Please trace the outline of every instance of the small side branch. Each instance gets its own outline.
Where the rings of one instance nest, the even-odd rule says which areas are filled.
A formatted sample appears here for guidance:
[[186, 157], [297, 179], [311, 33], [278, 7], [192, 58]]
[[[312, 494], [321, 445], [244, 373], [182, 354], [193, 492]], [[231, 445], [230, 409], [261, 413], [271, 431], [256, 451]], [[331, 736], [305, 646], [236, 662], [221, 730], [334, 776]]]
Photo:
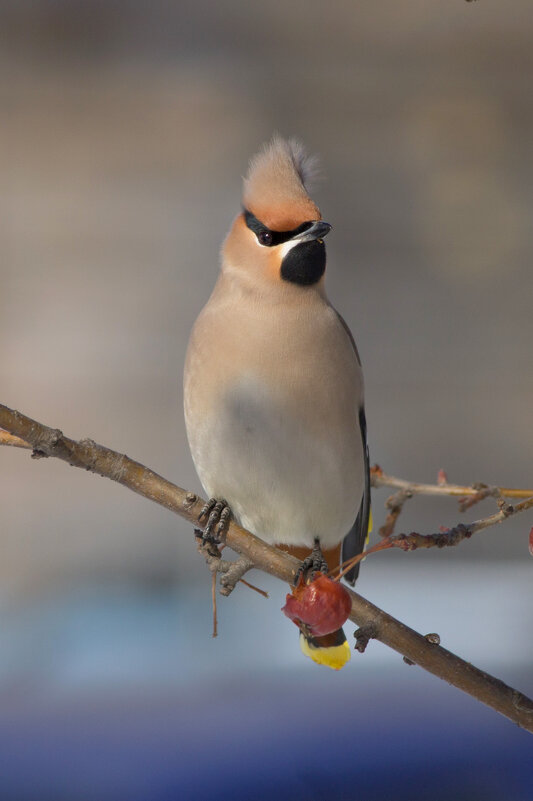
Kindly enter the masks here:
[[[434, 484], [411, 482], [386, 474], [378, 464], [371, 467], [371, 483], [374, 488], [388, 487], [398, 490], [385, 501], [388, 512], [384, 525], [379, 529], [380, 536], [390, 541], [390, 548], [394, 545], [409, 550], [424, 547], [443, 547], [455, 545], [475, 533], [498, 523], [515, 513], [530, 508], [529, 499], [533, 497], [533, 489], [506, 488], [478, 483], [468, 486], [450, 484], [443, 470], [439, 471], [438, 482]], [[457, 497], [460, 512], [465, 512], [483, 499], [494, 498], [497, 502], [500, 512], [467, 525], [461, 524], [438, 534], [422, 535], [413, 532], [408, 535], [403, 534], [392, 538], [396, 524], [406, 502], [417, 495], [448, 496]], [[525, 499], [526, 503], [513, 506], [506, 502], [506, 498]]]
[[384, 525], [380, 527], [379, 531], [380, 537], [387, 538], [393, 534], [396, 523], [406, 501], [413, 497], [413, 493], [408, 489], [402, 489], [390, 496], [385, 503], [388, 513]]
[[371, 469], [371, 483], [374, 488], [387, 487], [407, 491], [412, 495], [455, 496], [460, 498], [469, 497], [475, 497], [477, 501], [492, 495], [508, 498], [528, 498], [533, 496], [533, 489], [494, 487], [480, 483], [468, 486], [451, 484], [446, 481], [435, 484], [412, 482], [386, 474], [379, 465], [374, 465]]
[[372, 622], [362, 626], [355, 630], [354, 634], [355, 642], [356, 640], [355, 648], [359, 653], [364, 653], [370, 640], [376, 638], [376, 628]]
[[533, 508], [533, 495], [517, 504], [513, 505], [505, 503], [500, 504], [500, 511], [494, 514], [468, 524], [459, 524], [449, 529], [436, 533], [425, 535], [414, 532], [407, 534], [400, 534], [388, 540], [391, 547], [398, 547], [406, 551], [410, 551], [422, 548], [436, 547], [440, 548], [457, 545], [463, 540], [487, 528], [501, 523], [509, 517]]

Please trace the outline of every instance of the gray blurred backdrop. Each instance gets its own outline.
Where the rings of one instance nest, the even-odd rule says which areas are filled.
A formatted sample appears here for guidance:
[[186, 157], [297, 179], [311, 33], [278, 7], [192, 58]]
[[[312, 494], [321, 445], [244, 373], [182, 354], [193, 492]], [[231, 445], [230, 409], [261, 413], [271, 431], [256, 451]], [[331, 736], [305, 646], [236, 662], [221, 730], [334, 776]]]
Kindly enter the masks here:
[[[324, 177], [314, 196], [334, 229], [328, 241], [328, 295], [352, 327], [364, 362], [371, 459], [387, 471], [413, 480], [434, 481], [441, 467], [453, 482], [532, 486], [533, 121], [533, 7], [530, 0], [427, 3], [423, 0], [304, 2], [112, 2], [81, 0], [0, 2], [0, 401], [77, 438], [85, 436], [127, 454], [188, 489], [200, 490], [185, 439], [182, 409], [182, 368], [189, 330], [217, 278], [219, 247], [240, 202], [241, 179], [250, 156], [274, 131], [297, 136], [320, 155]], [[26, 452], [3, 448], [0, 452], [1, 498], [0, 559], [0, 687], [11, 698], [68, 687], [176, 687], [201, 676], [262, 670], [330, 679], [299, 655], [295, 632], [279, 612], [286, 588], [259, 575], [255, 580], [272, 591], [269, 603], [242, 589], [220, 604], [220, 638], [210, 641], [210, 579], [196, 552], [190, 526], [112, 483], [52, 461], [31, 461]], [[532, 667], [531, 559], [526, 546], [532, 519], [523, 516], [446, 552], [380, 554], [366, 560], [359, 591], [419, 630], [439, 630], [445, 645], [508, 679]], [[453, 501], [413, 500], [401, 518], [401, 529], [429, 531], [461, 520]], [[355, 668], [403, 674], [400, 660], [377, 646]], [[383, 522], [385, 491], [373, 499], [376, 528]], [[467, 520], [491, 512], [489, 502], [470, 511]], [[352, 665], [337, 679], [353, 687]]]

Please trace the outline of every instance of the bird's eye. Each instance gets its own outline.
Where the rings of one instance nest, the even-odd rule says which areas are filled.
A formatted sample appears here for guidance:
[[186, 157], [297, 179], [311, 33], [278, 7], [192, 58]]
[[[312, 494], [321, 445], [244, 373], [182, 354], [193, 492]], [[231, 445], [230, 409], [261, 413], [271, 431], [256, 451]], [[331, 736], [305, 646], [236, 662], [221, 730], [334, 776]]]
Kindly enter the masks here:
[[257, 236], [259, 243], [265, 246], [270, 246], [272, 243], [272, 232], [265, 230], [259, 232]]

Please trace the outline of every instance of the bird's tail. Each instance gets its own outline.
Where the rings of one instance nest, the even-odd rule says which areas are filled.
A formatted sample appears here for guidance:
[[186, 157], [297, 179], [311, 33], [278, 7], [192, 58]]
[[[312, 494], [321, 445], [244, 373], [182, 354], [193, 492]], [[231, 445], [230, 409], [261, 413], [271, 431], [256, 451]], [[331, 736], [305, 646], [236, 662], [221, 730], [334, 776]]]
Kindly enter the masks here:
[[[300, 631], [300, 647], [303, 653], [317, 663], [339, 671], [351, 658], [350, 647], [342, 628], [331, 633], [321, 636], [313, 636]], [[291, 546], [280, 544], [278, 547], [302, 561], [309, 555], [309, 548]], [[338, 565], [340, 561], [341, 543], [333, 548], [323, 552], [324, 559], [330, 564]]]
[[339, 670], [351, 659], [351, 651], [345, 635], [343, 629], [341, 628], [336, 631], [324, 636], [314, 637], [300, 632], [300, 646], [303, 653], [317, 663], [331, 668], [335, 670]]

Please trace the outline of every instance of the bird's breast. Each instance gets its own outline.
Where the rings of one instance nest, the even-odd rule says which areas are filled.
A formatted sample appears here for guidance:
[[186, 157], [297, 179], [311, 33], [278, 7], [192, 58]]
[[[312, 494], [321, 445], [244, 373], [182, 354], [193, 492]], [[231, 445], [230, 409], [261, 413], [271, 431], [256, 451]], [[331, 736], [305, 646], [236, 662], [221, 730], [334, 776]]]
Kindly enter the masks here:
[[256, 320], [244, 328], [241, 319], [227, 329], [215, 331], [211, 321], [210, 330], [196, 331], [194, 336], [199, 337], [187, 360], [185, 391], [186, 420], [191, 450], [200, 478], [208, 494], [226, 498], [241, 523], [266, 540], [312, 546], [314, 537], [319, 536], [326, 547], [337, 543], [353, 524], [361, 496], [363, 479], [361, 439], [358, 424], [358, 397], [361, 387], [357, 364], [341, 335], [337, 340], [317, 335], [317, 328], [289, 320], [268, 321], [261, 327]]

